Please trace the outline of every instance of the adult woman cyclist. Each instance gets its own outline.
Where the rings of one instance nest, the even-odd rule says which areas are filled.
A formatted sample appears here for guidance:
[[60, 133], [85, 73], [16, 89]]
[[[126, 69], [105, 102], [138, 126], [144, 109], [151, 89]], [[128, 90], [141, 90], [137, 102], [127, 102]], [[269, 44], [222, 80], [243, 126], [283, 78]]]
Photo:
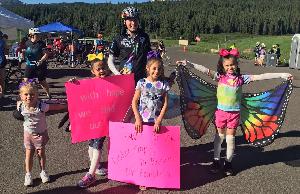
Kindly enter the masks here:
[[108, 61], [108, 65], [111, 71], [115, 74], [121, 74], [116, 68], [114, 63], [117, 56], [120, 61], [120, 65], [124, 68], [121, 71], [122, 74], [134, 73], [135, 82], [142, 78], [146, 77], [146, 73], [147, 53], [151, 50], [151, 46], [149, 36], [140, 28], [139, 21], [139, 14], [140, 16], [139, 10], [133, 7], [127, 7], [122, 11], [121, 16], [123, 24], [123, 29], [121, 30], [121, 34], [116, 37], [115, 38], [112, 43], [110, 49]]
[[48, 83], [46, 82], [47, 68], [46, 59], [47, 61], [48, 55], [46, 44], [41, 40], [40, 39], [40, 35], [41, 33], [38, 28], [30, 28], [29, 31], [29, 39], [25, 44], [25, 59], [26, 63], [24, 81], [26, 82], [28, 79], [37, 78], [42, 87], [45, 91], [48, 98], [51, 98], [51, 95], [50, 95]]

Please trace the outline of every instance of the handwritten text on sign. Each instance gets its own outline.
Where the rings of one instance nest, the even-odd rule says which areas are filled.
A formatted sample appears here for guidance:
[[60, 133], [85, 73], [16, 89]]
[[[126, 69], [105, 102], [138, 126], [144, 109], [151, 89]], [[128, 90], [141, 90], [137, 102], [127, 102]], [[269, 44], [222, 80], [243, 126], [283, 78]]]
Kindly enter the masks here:
[[97, 138], [108, 135], [108, 121], [121, 121], [131, 104], [131, 102], [134, 92], [134, 80], [133, 75], [121, 75], [119, 76], [113, 76], [101, 79], [88, 79], [76, 81], [75, 83], [66, 82], [66, 90], [68, 101], [68, 106], [71, 124], [72, 128], [71, 133], [72, 139], [72, 143], [75, 143]]
[[162, 127], [160, 133], [156, 134], [153, 127], [144, 125], [142, 133], [136, 133], [133, 124], [129, 123], [109, 122], [110, 149], [108, 159], [108, 178], [114, 180], [150, 187], [163, 188], [180, 188], [180, 127], [176, 126], [166, 126]]

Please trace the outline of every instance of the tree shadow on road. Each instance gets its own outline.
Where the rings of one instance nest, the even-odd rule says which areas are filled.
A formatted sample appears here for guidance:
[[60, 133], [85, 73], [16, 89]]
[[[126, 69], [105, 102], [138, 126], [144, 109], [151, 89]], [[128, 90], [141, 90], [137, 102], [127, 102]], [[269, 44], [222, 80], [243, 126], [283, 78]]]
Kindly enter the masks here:
[[[226, 177], [222, 173], [216, 174], [212, 174], [210, 171], [210, 167], [213, 156], [213, 142], [209, 143], [203, 144], [187, 147], [181, 147], [181, 190], [189, 190]], [[236, 136], [236, 146], [235, 157], [233, 163], [235, 174], [237, 174], [243, 171], [257, 166], [268, 165], [280, 162], [284, 162], [286, 164], [297, 168], [300, 164], [300, 145], [295, 145], [291, 146], [281, 149], [276, 150], [266, 151], [262, 148], [255, 147], [246, 143], [243, 136]], [[300, 131], [290, 131], [285, 133], [280, 134], [277, 139], [283, 137], [300, 137]], [[226, 146], [225, 141], [224, 141], [222, 146], [223, 150], [222, 151], [221, 156], [225, 155], [224, 151]]]
[[56, 188], [48, 190], [33, 192], [30, 194], [122, 194], [120, 193], [129, 194], [135, 194], [139, 192], [139, 190], [137, 186], [133, 185], [119, 185], [121, 186], [112, 187], [99, 191], [94, 192], [87, 189], [82, 189], [75, 186], [71, 186]]

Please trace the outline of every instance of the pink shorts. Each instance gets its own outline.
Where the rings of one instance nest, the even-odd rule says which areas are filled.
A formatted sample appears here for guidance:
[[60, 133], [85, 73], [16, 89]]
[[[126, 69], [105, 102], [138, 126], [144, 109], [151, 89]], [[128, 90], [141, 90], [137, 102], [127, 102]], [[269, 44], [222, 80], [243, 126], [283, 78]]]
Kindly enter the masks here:
[[24, 134], [24, 145], [26, 149], [39, 149], [44, 148], [48, 141], [49, 141], [49, 137], [47, 131], [41, 134], [30, 134], [30, 133], [25, 131]]
[[217, 110], [215, 113], [215, 124], [217, 128], [225, 129], [226, 128], [235, 129], [239, 126], [240, 122], [240, 111], [225, 111], [218, 109]]

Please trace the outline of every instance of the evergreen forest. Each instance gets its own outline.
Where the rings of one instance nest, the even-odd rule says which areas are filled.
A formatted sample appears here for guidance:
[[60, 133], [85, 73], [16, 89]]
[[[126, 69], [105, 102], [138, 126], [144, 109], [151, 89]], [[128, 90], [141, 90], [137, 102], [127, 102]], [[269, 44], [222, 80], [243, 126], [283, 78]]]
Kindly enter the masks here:
[[[296, 0], [192, 0], [176, 1], [171, 1], [139, 3], [132, 4], [132, 6], [137, 7], [141, 12], [141, 25], [151, 37], [172, 38], [177, 39], [181, 37], [193, 40], [196, 35], [203, 34], [233, 33], [237, 32], [245, 34], [260, 35], [280, 35], [300, 33], [300, 1]], [[120, 31], [122, 24], [120, 17], [121, 10], [130, 5], [126, 3], [113, 4], [109, 3], [88, 4], [86, 3], [61, 3], [57, 4], [21, 4], [5, 5], [6, 8], [22, 16], [34, 21], [37, 26], [57, 21], [76, 27], [85, 32], [85, 36], [94, 36], [97, 32], [101, 31], [106, 34], [113, 36]]]

